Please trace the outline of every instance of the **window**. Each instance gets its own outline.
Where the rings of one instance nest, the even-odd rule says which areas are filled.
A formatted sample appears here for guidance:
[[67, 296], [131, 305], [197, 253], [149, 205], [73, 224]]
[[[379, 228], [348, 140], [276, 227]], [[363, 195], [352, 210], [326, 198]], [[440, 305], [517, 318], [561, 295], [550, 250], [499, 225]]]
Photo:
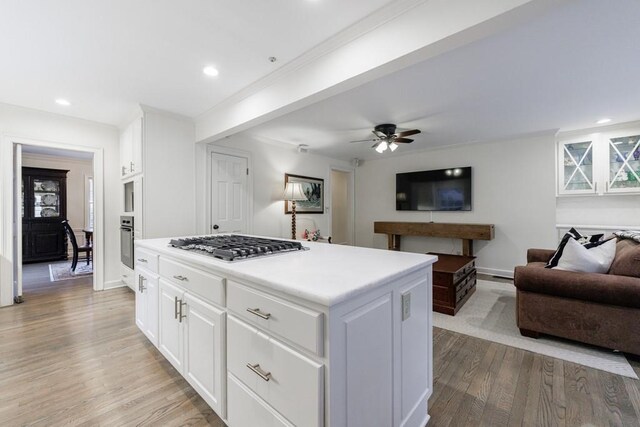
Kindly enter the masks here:
[[89, 229], [93, 229], [94, 225], [95, 210], [94, 207], [95, 206], [94, 199], [94, 181], [92, 176], [86, 176], [85, 179], [85, 217], [85, 228]]

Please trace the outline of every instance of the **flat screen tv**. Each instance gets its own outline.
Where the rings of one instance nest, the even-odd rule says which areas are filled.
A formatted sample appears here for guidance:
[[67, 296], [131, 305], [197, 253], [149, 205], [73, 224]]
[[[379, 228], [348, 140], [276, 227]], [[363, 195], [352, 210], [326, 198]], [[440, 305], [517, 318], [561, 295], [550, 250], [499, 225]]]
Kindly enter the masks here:
[[471, 167], [458, 167], [445, 169], [402, 173], [396, 174], [396, 210], [404, 211], [472, 211], [472, 188]]

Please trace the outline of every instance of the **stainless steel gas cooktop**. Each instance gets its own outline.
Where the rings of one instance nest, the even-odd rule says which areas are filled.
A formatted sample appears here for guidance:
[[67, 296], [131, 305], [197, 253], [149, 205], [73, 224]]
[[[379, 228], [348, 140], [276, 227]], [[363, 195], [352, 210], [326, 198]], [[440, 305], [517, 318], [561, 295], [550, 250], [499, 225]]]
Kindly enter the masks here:
[[171, 240], [169, 245], [173, 247], [215, 257], [227, 261], [232, 261], [294, 251], [309, 250], [299, 242], [238, 235], [214, 235], [210, 236], [205, 236]]

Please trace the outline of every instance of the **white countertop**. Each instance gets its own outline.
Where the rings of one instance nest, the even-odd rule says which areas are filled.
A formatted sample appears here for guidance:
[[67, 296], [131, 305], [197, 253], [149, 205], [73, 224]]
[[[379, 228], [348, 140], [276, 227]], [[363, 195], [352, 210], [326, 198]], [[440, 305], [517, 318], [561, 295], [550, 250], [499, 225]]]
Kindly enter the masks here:
[[167, 246], [171, 238], [136, 240], [136, 245], [209, 269], [224, 275], [226, 273], [238, 279], [244, 279], [263, 286], [327, 306], [335, 305], [365, 291], [387, 283], [411, 272], [432, 264], [437, 260], [436, 256], [420, 254], [304, 241], [302, 245], [311, 249], [306, 251], [299, 251], [229, 262], [208, 256]]

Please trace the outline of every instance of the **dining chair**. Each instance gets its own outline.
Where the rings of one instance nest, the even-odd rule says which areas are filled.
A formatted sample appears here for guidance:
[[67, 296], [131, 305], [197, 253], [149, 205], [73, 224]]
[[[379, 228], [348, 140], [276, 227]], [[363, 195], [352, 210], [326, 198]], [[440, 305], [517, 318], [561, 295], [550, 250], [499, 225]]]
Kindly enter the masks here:
[[72, 261], [71, 270], [75, 272], [76, 267], [78, 262], [78, 256], [80, 252], [86, 253], [86, 262], [88, 266], [90, 262], [92, 257], [92, 245], [88, 242], [81, 246], [78, 245], [75, 235], [72, 229], [69, 224], [68, 220], [63, 220], [62, 223], [70, 241], [72, 245], [73, 249], [73, 257]]

